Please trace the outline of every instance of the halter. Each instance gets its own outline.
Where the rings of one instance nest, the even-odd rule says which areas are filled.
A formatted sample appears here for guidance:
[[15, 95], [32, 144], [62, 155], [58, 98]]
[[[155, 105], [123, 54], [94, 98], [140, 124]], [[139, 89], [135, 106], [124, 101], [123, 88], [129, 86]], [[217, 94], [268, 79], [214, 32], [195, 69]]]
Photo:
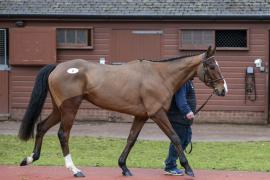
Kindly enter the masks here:
[[[225, 78], [220, 74], [219, 70], [218, 72], [220, 76], [220, 78], [214, 79], [212, 79], [209, 73], [208, 67], [209, 65], [208, 61], [212, 60], [213, 58], [214, 60], [214, 56], [212, 56], [206, 59], [202, 60], [203, 67], [203, 71], [204, 81], [205, 85], [212, 87], [214, 89], [213, 91], [202, 105], [198, 108], [194, 114], [196, 115], [207, 103], [210, 99], [214, 93], [215, 89], [214, 88], [215, 81], [216, 82], [220, 80], [222, 80]], [[208, 77], [206, 82], [206, 76]]]
[[214, 56], [212, 56], [208, 58], [203, 60], [202, 62], [203, 66], [203, 70], [204, 82], [206, 85], [211, 87], [214, 88], [215, 81], [216, 82], [220, 80], [223, 80], [224, 78], [221, 74], [219, 70], [218, 72], [220, 77], [216, 79], [212, 79], [209, 72], [209, 67], [208, 69], [209, 64], [208, 62], [213, 59], [214, 59]]

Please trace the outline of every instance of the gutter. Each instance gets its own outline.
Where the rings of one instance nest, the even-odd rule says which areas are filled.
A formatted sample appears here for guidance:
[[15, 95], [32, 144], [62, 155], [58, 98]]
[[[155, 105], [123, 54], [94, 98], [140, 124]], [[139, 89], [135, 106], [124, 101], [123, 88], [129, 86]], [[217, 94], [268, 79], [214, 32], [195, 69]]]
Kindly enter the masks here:
[[17, 19], [27, 18], [34, 19], [32, 18], [45, 19], [67, 19], [88, 20], [147, 20], [171, 20], [175, 21], [182, 20], [180, 21], [193, 20], [201, 20], [214, 21], [219, 20], [224, 21], [229, 20], [238, 21], [242, 20], [246, 21], [250, 20], [251, 21], [269, 21], [270, 19], [270, 15], [182, 15], [129, 15], [88, 15], [80, 14], [82, 15], [74, 14], [0, 14], [0, 18]]

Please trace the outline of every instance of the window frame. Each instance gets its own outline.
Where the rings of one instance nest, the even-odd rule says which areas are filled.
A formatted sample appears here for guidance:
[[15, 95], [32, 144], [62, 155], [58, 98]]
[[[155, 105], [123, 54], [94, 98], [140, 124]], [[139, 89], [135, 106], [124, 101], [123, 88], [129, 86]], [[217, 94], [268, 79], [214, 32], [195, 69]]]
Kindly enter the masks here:
[[[249, 50], [249, 29], [247, 28], [223, 28], [207, 29], [189, 28], [183, 28], [179, 29], [179, 35], [178, 39], [179, 45], [179, 50], [203, 50], [207, 49], [209, 45], [214, 46], [216, 46], [216, 31], [221, 30], [225, 30], [223, 31], [230, 30], [240, 30], [238, 31], [244, 30], [246, 31], [247, 39], [247, 47], [216, 47], [217, 50], [231, 50], [236, 51]], [[213, 31], [213, 40], [212, 44], [206, 45], [197, 46], [195, 45], [183, 45], [182, 42], [182, 33], [180, 33], [184, 30], [192, 30], [190, 31], [200, 30], [204, 31], [205, 30]]]
[[[56, 41], [57, 49], [94, 49], [94, 32], [93, 27], [57, 27], [56, 30]], [[59, 29], [68, 30], [86, 30], [87, 32], [87, 40], [86, 44], [79, 44], [65, 43], [59, 44], [57, 41], [57, 32]]]

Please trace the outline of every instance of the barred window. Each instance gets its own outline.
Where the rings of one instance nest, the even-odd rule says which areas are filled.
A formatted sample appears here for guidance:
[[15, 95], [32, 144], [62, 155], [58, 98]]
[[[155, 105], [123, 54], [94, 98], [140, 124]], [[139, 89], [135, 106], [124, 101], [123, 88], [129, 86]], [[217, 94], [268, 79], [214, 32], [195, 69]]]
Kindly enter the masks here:
[[241, 48], [246, 48], [247, 46], [247, 30], [216, 30], [215, 36], [216, 42], [216, 47], [225, 47], [232, 48], [236, 47]]
[[0, 66], [7, 65], [7, 33], [6, 29], [0, 29]]
[[93, 48], [93, 30], [92, 28], [88, 29], [82, 28], [58, 28], [57, 31], [57, 47], [60, 48]]
[[180, 43], [179, 48], [182, 50], [202, 50], [206, 49], [209, 45], [215, 46], [218, 48], [216, 49], [225, 50], [244, 50], [248, 49], [248, 31], [247, 29], [235, 30], [237, 29], [229, 30], [200, 30], [186, 29], [180, 31]]

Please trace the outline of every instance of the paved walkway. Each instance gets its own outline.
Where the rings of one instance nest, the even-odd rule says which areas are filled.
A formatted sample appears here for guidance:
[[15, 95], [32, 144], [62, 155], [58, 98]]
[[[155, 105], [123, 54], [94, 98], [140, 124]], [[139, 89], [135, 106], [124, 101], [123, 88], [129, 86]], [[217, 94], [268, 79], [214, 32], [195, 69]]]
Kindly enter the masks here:
[[[193, 141], [270, 141], [270, 125], [240, 125], [218, 124], [193, 124]], [[103, 137], [108, 137], [127, 138], [132, 123], [122, 123], [100, 122], [76, 122], [72, 129], [71, 136], [80, 136]], [[168, 139], [159, 128], [156, 124], [152, 123], [146, 123], [141, 132], [138, 139], [153, 140], [168, 140]], [[0, 123], [0, 134], [5, 135], [16, 135], [18, 131], [20, 123], [12, 121], [5, 121]], [[49, 134], [57, 135], [58, 125], [52, 128], [48, 133]]]
[[[122, 176], [120, 168], [89, 167], [80, 168], [86, 176], [83, 180], [270, 180], [270, 173], [256, 172], [230, 171], [216, 171], [198, 170], [194, 170], [195, 175], [194, 179], [188, 176], [167, 176], [163, 175], [163, 171], [161, 169], [129, 168], [134, 175], [135, 176], [129, 177]], [[59, 167], [55, 167], [51, 166], [50, 167], [42, 166], [27, 166], [23, 167], [13, 166], [0, 166], [0, 179], [3, 180], [66, 180], [75, 180], [71, 173], [63, 166]]]

